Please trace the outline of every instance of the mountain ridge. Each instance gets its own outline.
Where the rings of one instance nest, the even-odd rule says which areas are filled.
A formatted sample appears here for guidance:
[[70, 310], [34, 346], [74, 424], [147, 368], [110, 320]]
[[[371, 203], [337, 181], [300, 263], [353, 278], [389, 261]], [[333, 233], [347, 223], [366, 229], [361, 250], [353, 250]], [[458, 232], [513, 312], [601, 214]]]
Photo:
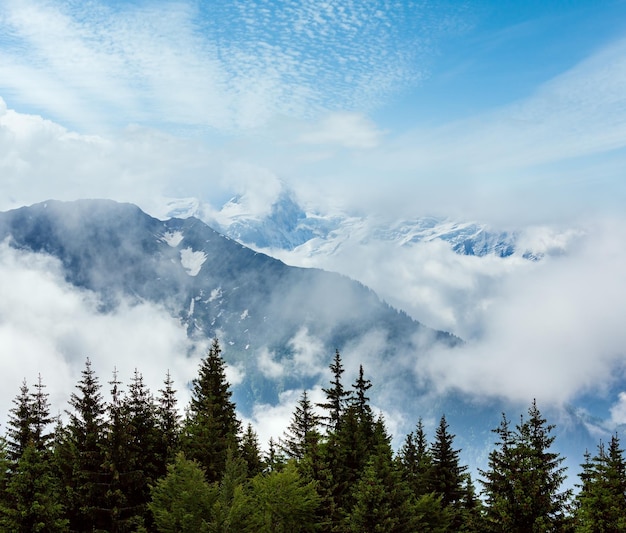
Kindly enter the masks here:
[[[12, 247], [53, 255], [61, 261], [66, 280], [75, 285], [95, 292], [101, 296], [103, 312], [113, 309], [123, 299], [139, 302], [145, 300], [162, 304], [185, 325], [190, 338], [205, 339], [217, 336], [227, 346], [230, 362], [242, 364], [258, 377], [249, 390], [263, 390], [258, 399], [265, 401], [277, 395], [268, 392], [271, 384], [258, 369], [258, 354], [266, 349], [277, 361], [293, 359], [294, 351], [289, 342], [302, 331], [319, 340], [326, 354], [355, 344], [376, 330], [385, 344], [382, 356], [388, 359], [401, 359], [395, 355], [417, 353], [420, 342], [454, 344], [461, 341], [449, 333], [432, 330], [385, 303], [369, 288], [342, 275], [322, 270], [293, 267], [245, 246], [214, 230], [197, 218], [159, 220], [146, 214], [136, 206], [104, 200], [83, 200], [69, 202], [48, 201], [0, 214], [0, 239], [9, 238]], [[278, 388], [288, 386], [310, 386], [310, 376], [293, 377], [286, 374]]]

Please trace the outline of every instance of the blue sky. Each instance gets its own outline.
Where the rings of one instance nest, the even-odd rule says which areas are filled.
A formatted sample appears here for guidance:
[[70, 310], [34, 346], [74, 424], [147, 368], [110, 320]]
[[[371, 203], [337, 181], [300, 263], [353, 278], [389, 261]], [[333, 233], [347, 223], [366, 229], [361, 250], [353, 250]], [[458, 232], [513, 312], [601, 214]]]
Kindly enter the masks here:
[[[285, 181], [313, 206], [329, 202], [343, 209], [392, 211], [406, 215], [447, 214], [507, 224], [570, 219], [584, 211], [618, 211], [625, 197], [623, 177], [626, 111], [626, 3], [622, 1], [573, 1], [363, 2], [349, 1], [131, 2], [4, 0], [0, 5], [0, 95], [7, 110], [2, 125], [16, 145], [9, 150], [29, 168], [48, 168], [47, 185], [5, 156], [3, 174], [11, 178], [3, 208], [52, 197], [106, 196], [134, 201], [148, 209], [159, 202], [151, 195], [196, 197], [205, 202], [218, 202], [245, 187], [264, 188], [262, 175]], [[44, 143], [33, 131], [47, 130], [47, 148], [24, 141], [24, 127], [15, 124], [29, 122], [30, 135]], [[89, 154], [94, 143], [110, 144], [109, 151]], [[177, 147], [174, 154], [165, 155], [163, 144]], [[73, 135], [74, 148], [67, 145], [67, 134]], [[51, 162], [42, 159], [46, 153], [56, 154]], [[122, 184], [111, 173], [126, 176]], [[520, 200], [534, 207], [521, 209]]]

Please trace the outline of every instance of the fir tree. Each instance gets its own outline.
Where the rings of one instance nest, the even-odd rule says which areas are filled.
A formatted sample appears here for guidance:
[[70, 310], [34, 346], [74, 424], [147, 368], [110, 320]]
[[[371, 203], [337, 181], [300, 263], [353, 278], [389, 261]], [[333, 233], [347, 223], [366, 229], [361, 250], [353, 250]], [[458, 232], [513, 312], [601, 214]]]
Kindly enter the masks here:
[[9, 422], [9, 459], [5, 464], [8, 469], [5, 473], [5, 485], [3, 495], [1, 524], [4, 531], [26, 532], [37, 531], [63, 531], [67, 529], [67, 521], [63, 517], [63, 508], [60, 502], [58, 480], [54, 473], [50, 443], [52, 436], [47, 429], [52, 420], [49, 413], [48, 395], [43, 392], [44, 388], [40, 375], [34, 392], [31, 396], [25, 380], [20, 388], [20, 395], [15, 399]]
[[160, 475], [159, 455], [160, 449], [160, 435], [157, 425], [156, 408], [151, 394], [143, 380], [143, 376], [135, 369], [134, 374], [122, 404], [122, 411], [127, 441], [125, 472], [120, 481], [124, 482], [122, 488], [125, 494], [126, 506], [125, 513], [127, 517], [137, 523], [147, 518], [147, 505], [149, 498], [149, 485], [153, 484]]
[[156, 419], [156, 424], [160, 434], [156, 461], [157, 461], [158, 478], [166, 474], [167, 465], [171, 463], [178, 452], [180, 445], [180, 416], [177, 409], [177, 404], [176, 391], [173, 387], [173, 382], [169, 370], [165, 377], [163, 389], [159, 389], [159, 395], [157, 400]]
[[435, 433], [435, 438], [431, 446], [432, 466], [430, 470], [430, 483], [435, 494], [440, 495], [443, 507], [449, 509], [452, 519], [451, 526], [455, 531], [460, 528], [462, 521], [462, 503], [465, 493], [465, 473], [468, 467], [460, 464], [460, 450], [454, 448], [454, 435], [449, 432], [449, 426], [444, 415], [442, 416]]
[[34, 441], [34, 427], [32, 397], [25, 379], [24, 379], [20, 388], [20, 393], [13, 401], [14, 406], [9, 412], [9, 416], [7, 434], [7, 445], [8, 457], [13, 463], [17, 463], [29, 444]]
[[214, 339], [207, 355], [200, 363], [199, 375], [192, 383], [192, 396], [184, 424], [182, 446], [188, 459], [197, 460], [204, 469], [209, 482], [219, 481], [224, 472], [228, 450], [236, 450], [238, 446], [238, 438], [240, 423], [236, 416], [235, 405], [231, 400], [231, 393], [225, 374], [225, 364], [221, 356], [221, 350], [218, 340]]
[[2, 530], [18, 533], [30, 533], [36, 531], [59, 532], [68, 531], [68, 521], [64, 516], [64, 511], [59, 499], [59, 492], [58, 481], [54, 475], [51, 467], [50, 452], [46, 450], [39, 450], [32, 440], [26, 447], [18, 461], [13, 465], [13, 469], [4, 493], [4, 503], [0, 523]]
[[281, 449], [287, 457], [295, 459], [299, 461], [303, 459], [306, 453], [316, 446], [320, 439], [320, 435], [318, 429], [320, 421], [320, 417], [313, 411], [313, 406], [308, 398], [307, 391], [304, 390], [296, 406], [288, 427], [279, 443]]
[[72, 393], [69, 403], [72, 408], [68, 413], [69, 419], [67, 426], [60, 436], [57, 447], [58, 467], [63, 476], [63, 482], [67, 489], [64, 495], [71, 530], [88, 531], [103, 529], [107, 524], [107, 518], [102, 508], [106, 493], [107, 475], [103, 466], [105, 460], [104, 445], [105, 406], [101, 393], [101, 386], [88, 358], [80, 380], [76, 387], [78, 391]]
[[442, 416], [439, 424], [436, 430], [435, 439], [431, 447], [432, 464], [431, 473], [431, 483], [434, 491], [442, 496], [442, 501], [444, 505], [455, 505], [463, 499], [464, 491], [464, 474], [468, 466], [461, 465], [459, 460], [460, 450], [454, 448], [454, 435], [449, 432], [449, 426], [444, 415]]
[[326, 418], [328, 428], [332, 431], [338, 429], [340, 424], [345, 405], [349, 394], [344, 388], [342, 380], [344, 369], [339, 351], [336, 350], [334, 358], [332, 362], [329, 366], [333, 376], [329, 388], [322, 389], [326, 396], [326, 402], [317, 405], [329, 412]]
[[166, 476], [158, 480], [151, 491], [151, 501], [148, 506], [152, 513], [158, 531], [162, 533], [208, 533], [214, 504], [217, 500], [217, 488], [209, 484], [206, 480], [206, 476], [198, 462], [186, 459], [181, 451], [176, 457], [173, 463], [167, 467], [168, 472]]
[[528, 420], [522, 418], [514, 432], [510, 430], [508, 422], [504, 416], [499, 428], [495, 430], [500, 439], [496, 444], [496, 449], [490, 454], [488, 471], [480, 472], [484, 478], [481, 482], [484, 488], [488, 526], [493, 531], [512, 532], [540, 532], [558, 530], [566, 523], [566, 512], [571, 494], [569, 490], [561, 491], [560, 487], [565, 479], [565, 468], [560, 465], [564, 459], [554, 452], [549, 451], [555, 437], [550, 434], [555, 426], [546, 424], [534, 401], [528, 411]]
[[289, 532], [312, 532], [318, 530], [315, 513], [320, 501], [313, 482], [307, 482], [302, 479], [293, 461], [289, 461], [282, 470], [258, 475], [252, 479], [247, 498], [247, 506], [251, 511], [245, 522], [245, 527], [240, 530], [258, 533]]
[[426, 494], [432, 492], [431, 474], [432, 464], [432, 459], [422, 419], [419, 418], [415, 431], [408, 434], [403, 445], [399, 451], [398, 459], [401, 465], [401, 470], [406, 481], [417, 499]]
[[576, 531], [582, 533], [592, 533], [604, 531], [626, 531], [626, 465], [618, 436], [613, 434], [607, 451], [601, 442], [598, 446], [598, 453], [592, 459], [589, 453], [585, 453], [585, 462], [582, 466], [583, 470], [580, 475], [582, 483], [580, 492], [577, 496], [576, 525]]
[[264, 468], [264, 464], [260, 447], [258, 440], [258, 437], [251, 424], [248, 424], [246, 430], [243, 435], [241, 441], [241, 447], [240, 452], [241, 458], [245, 461], [247, 477], [251, 478], [262, 472]]
[[371, 453], [367, 462], [361, 471], [353, 492], [354, 504], [346, 520], [349, 531], [358, 532], [381, 532], [398, 533], [420, 531], [414, 504], [415, 500], [408, 485], [402, 478], [401, 474], [393, 460], [391, 447], [387, 438], [386, 442], [381, 442]]

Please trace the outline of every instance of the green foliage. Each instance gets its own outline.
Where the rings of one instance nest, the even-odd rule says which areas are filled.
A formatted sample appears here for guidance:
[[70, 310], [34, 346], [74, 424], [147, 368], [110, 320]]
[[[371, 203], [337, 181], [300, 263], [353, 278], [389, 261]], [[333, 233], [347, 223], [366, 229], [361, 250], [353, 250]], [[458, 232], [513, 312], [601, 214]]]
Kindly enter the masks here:
[[347, 519], [349, 530], [353, 532], [390, 533], [408, 533], [418, 530], [418, 523], [414, 500], [408, 485], [403, 479], [393, 460], [390, 447], [379, 446], [375, 453], [373, 453], [364, 468], [354, 490], [355, 503]]
[[320, 422], [320, 418], [314, 411], [306, 390], [304, 390], [297, 404], [289, 424], [282, 438], [278, 444], [287, 457], [300, 460], [318, 444], [321, 436], [318, 430]]
[[161, 533], [208, 533], [211, 514], [218, 495], [216, 488], [211, 486], [205, 479], [205, 474], [198, 462], [186, 459], [182, 452], [176, 456], [174, 463], [167, 468], [167, 475], [157, 481], [151, 490], [152, 499], [148, 506], [152, 513], [157, 530]]
[[159, 389], [159, 395], [157, 399], [156, 415], [156, 426], [158, 430], [157, 455], [155, 459], [157, 471], [159, 476], [165, 475], [167, 465], [173, 461], [179, 449], [180, 445], [179, 439], [180, 435], [180, 416], [177, 409], [177, 404], [176, 391], [173, 387], [173, 381], [168, 369], [166, 376], [163, 389]]
[[245, 531], [264, 533], [283, 533], [308, 532], [316, 530], [315, 519], [315, 513], [320, 501], [314, 482], [307, 482], [302, 479], [294, 463], [290, 460], [282, 470], [259, 475], [252, 479], [247, 496], [247, 507], [254, 512], [247, 518]]
[[565, 477], [565, 468], [561, 467], [563, 458], [549, 450], [555, 438], [550, 434], [554, 426], [547, 425], [534, 401], [528, 411], [528, 419], [522, 419], [514, 431], [510, 430], [508, 421], [504, 415], [500, 426], [493, 431], [500, 437], [489, 457], [489, 470], [480, 473], [485, 477], [482, 481], [487, 506], [486, 515], [488, 527], [492, 531], [528, 533], [558, 530], [566, 523], [566, 513], [571, 495], [571, 491], [559, 491]]
[[406, 437], [403, 445], [399, 451], [398, 460], [400, 462], [403, 478], [408, 484], [414, 496], [418, 499], [432, 492], [431, 473], [433, 463], [422, 420], [420, 417], [414, 432], [409, 433]]
[[618, 436], [613, 434], [607, 451], [601, 442], [598, 447], [598, 453], [592, 459], [587, 452], [581, 475], [582, 486], [577, 498], [576, 531], [582, 533], [588, 533], [616, 531], [626, 531], [626, 465]]
[[328, 428], [332, 431], [338, 429], [340, 424], [345, 405], [349, 394], [345, 389], [343, 385], [342, 378], [344, 371], [340, 353], [336, 350], [333, 362], [329, 365], [333, 378], [330, 383], [330, 387], [322, 389], [326, 396], [326, 401], [317, 405], [328, 411], [326, 421]]
[[498, 437], [486, 471], [482, 472], [483, 498], [478, 498], [443, 415], [432, 443], [428, 443], [421, 418], [394, 458], [383, 418], [375, 419], [367, 394], [372, 385], [361, 368], [350, 392], [342, 387], [343, 367], [338, 350], [331, 364], [332, 380], [326, 393], [327, 431], [319, 431], [320, 420], [304, 390], [279, 445], [272, 438], [265, 458], [251, 423], [241, 434], [219, 345], [215, 339], [192, 384], [192, 398], [182, 425], [176, 406], [176, 398], [169, 372], [156, 402], [136, 370], [124, 396], [114, 373], [110, 402], [105, 404], [89, 359], [71, 399], [66, 426], [60, 420], [52, 433], [48, 401], [40, 378], [32, 393], [24, 382], [11, 410], [5, 440], [0, 440], [0, 527], [3, 531], [196, 532], [204, 533], [320, 531], [325, 532], [487, 532], [626, 531], [626, 464], [616, 435], [607, 448], [601, 443], [595, 457], [586, 454], [574, 518], [568, 517], [570, 493], [559, 488], [565, 478], [561, 457], [551, 451], [553, 426], [548, 425], [533, 402], [527, 416], [512, 430], [505, 416], [495, 432]]
[[66, 488], [63, 497], [67, 510], [71, 530], [90, 531], [105, 528], [106, 518], [102, 512], [102, 507], [105, 496], [106, 473], [103, 468], [104, 458], [104, 424], [105, 405], [100, 391], [101, 387], [88, 358], [81, 374], [81, 381], [76, 385], [77, 392], [73, 392], [69, 402], [72, 410], [68, 411], [69, 420], [66, 428], [58, 434], [59, 441], [56, 451], [57, 465], [63, 484]]
[[25, 381], [20, 388], [20, 393], [14, 402], [15, 406], [11, 411], [11, 417], [9, 421], [9, 444], [7, 453], [3, 440], [1, 465], [3, 486], [0, 525], [4, 531], [24, 532], [39, 531], [66, 531], [68, 524], [59, 496], [60, 489], [53, 465], [51, 444], [52, 434], [47, 430], [50, 423], [48, 396], [43, 392], [44, 387], [40, 376], [34, 392], [31, 396]]
[[30, 443], [24, 450], [22, 455], [15, 464], [5, 490], [1, 522], [2, 530], [18, 533], [43, 532], [60, 532], [68, 530], [68, 521], [64, 516], [64, 510], [59, 500], [58, 494], [59, 490], [57, 480], [53, 474], [49, 458], [49, 452], [38, 450], [34, 443]]
[[245, 461], [247, 478], [251, 478], [262, 472], [265, 466], [264, 462], [262, 458], [262, 454], [258, 440], [258, 437], [251, 424], [248, 424], [246, 430], [241, 439], [240, 454], [243, 461]]
[[201, 362], [198, 376], [192, 383], [192, 396], [184, 424], [182, 438], [182, 448], [188, 458], [197, 460], [202, 466], [209, 482], [219, 481], [224, 473], [228, 449], [236, 449], [238, 445], [237, 438], [241, 426], [236, 416], [235, 405], [231, 400], [231, 391], [225, 375], [225, 364], [221, 356], [221, 350], [218, 340], [214, 339], [207, 355]]

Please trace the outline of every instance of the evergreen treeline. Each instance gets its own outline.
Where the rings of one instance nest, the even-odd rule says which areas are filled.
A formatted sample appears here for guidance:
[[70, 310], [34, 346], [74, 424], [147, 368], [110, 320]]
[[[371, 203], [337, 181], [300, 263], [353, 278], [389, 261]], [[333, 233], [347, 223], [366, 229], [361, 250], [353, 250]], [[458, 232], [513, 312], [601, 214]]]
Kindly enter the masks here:
[[562, 488], [565, 477], [564, 458], [551, 450], [554, 427], [543, 418], [534, 401], [514, 428], [504, 414], [498, 428], [493, 429], [496, 439], [486, 470], [480, 472], [478, 489], [463, 463], [444, 415], [429, 443], [421, 418], [395, 454], [383, 419], [372, 411], [367, 394], [372, 385], [361, 367], [353, 384], [346, 385], [340, 352], [336, 352], [330, 367], [333, 377], [324, 392], [325, 401], [315, 406], [304, 390], [281, 439], [270, 441], [268, 452], [263, 454], [252, 425], [243, 428], [236, 415], [218, 340], [214, 340], [191, 385], [191, 401], [181, 418], [176, 401], [176, 391], [168, 373], [156, 397], [151, 394], [137, 370], [124, 391], [115, 371], [109, 383], [110, 401], [104, 402], [101, 383], [87, 360], [62, 422], [51, 417], [48, 397], [41, 379], [31, 389], [24, 381], [10, 411], [6, 433], [0, 446], [0, 530], [15, 532], [310, 532], [626, 532], [626, 464], [618, 437], [614, 435], [607, 447], [600, 442], [596, 454], [586, 453], [577, 496]]

